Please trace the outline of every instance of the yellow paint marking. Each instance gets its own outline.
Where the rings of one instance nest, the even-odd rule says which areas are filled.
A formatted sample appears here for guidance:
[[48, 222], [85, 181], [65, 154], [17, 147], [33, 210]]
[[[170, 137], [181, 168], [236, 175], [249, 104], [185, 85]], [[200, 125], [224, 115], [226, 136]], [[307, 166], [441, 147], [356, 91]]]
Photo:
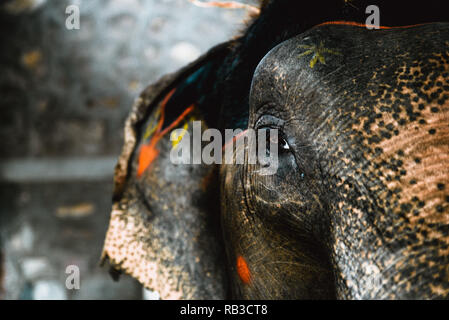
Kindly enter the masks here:
[[301, 57], [309, 55], [313, 55], [311, 60], [310, 63], [310, 67], [313, 69], [315, 65], [319, 62], [322, 64], [326, 64], [326, 62], [324, 54], [326, 53], [336, 55], [341, 55], [341, 53], [335, 50], [329, 49], [324, 47], [324, 42], [322, 41], [319, 46], [313, 45], [300, 45], [301, 48], [307, 49], [306, 51], [299, 55], [299, 57]]
[[156, 112], [154, 116], [154, 119], [151, 121], [146, 130], [143, 137], [143, 140], [146, 140], [151, 137], [156, 130], [158, 125], [158, 122], [160, 114], [160, 107]]
[[184, 131], [180, 134], [178, 135], [174, 130], [171, 134], [171, 137], [173, 149], [176, 149], [177, 145], [182, 141], [182, 139], [185, 135], [189, 126], [187, 121], [184, 125], [183, 130]]

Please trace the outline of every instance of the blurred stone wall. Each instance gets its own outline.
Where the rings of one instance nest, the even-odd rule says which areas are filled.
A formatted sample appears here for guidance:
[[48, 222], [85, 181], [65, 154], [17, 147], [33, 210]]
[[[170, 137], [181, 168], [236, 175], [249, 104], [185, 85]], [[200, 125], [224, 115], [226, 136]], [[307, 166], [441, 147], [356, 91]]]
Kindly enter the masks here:
[[[142, 289], [135, 281], [127, 277], [116, 283], [98, 265], [103, 239], [107, 226], [111, 201], [113, 167], [122, 145], [122, 127], [134, 99], [144, 87], [166, 73], [174, 71], [197, 57], [212, 46], [233, 36], [244, 27], [245, 11], [214, 8], [208, 9], [196, 7], [187, 0], [7, 0], [0, 5], [0, 36], [2, 47], [0, 54], [0, 246], [0, 296], [9, 299], [138, 299], [142, 297]], [[75, 265], [80, 268], [81, 290], [67, 290], [65, 286], [67, 265]], [[80, 30], [66, 29], [66, 7], [75, 4], [80, 8]]]

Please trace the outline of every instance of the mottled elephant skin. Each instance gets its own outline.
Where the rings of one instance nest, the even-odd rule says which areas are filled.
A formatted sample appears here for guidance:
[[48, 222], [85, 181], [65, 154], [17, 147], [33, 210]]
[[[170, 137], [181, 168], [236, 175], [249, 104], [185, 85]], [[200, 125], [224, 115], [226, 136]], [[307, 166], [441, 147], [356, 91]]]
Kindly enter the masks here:
[[[449, 23], [435, 12], [412, 8], [409, 14], [398, 18], [395, 7], [383, 7], [385, 28], [370, 30], [363, 26], [365, 1], [333, 1], [316, 16], [303, 14], [298, 17], [302, 4], [279, 0], [262, 1], [260, 15], [254, 18], [242, 36], [214, 48], [192, 64], [148, 87], [137, 101], [125, 127], [125, 145], [116, 170], [113, 211], [103, 254], [114, 270], [130, 274], [166, 299], [447, 299], [449, 295]], [[184, 128], [191, 132], [193, 120], [201, 120], [204, 127], [260, 130], [278, 129], [279, 139], [279, 168], [274, 175], [260, 175], [259, 165], [176, 165], [170, 162], [169, 151], [176, 147], [170, 140], [170, 129]]]

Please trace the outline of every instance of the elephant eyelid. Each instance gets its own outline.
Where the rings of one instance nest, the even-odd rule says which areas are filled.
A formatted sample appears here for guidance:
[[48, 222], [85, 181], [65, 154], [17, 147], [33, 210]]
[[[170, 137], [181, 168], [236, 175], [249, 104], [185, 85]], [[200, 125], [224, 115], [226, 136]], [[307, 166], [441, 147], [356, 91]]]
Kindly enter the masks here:
[[256, 122], [254, 127], [257, 129], [260, 129], [265, 127], [269, 127], [275, 129], [283, 129], [285, 121], [280, 119], [275, 116], [269, 114], [265, 114], [261, 116], [260, 116]]

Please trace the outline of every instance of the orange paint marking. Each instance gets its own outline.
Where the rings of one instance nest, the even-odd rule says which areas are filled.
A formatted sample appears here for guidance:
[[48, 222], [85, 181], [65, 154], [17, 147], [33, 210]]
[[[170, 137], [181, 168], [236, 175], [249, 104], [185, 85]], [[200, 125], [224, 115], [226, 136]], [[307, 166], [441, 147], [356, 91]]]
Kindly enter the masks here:
[[156, 158], [159, 154], [159, 152], [156, 148], [156, 145], [159, 139], [152, 139], [148, 145], [142, 145], [140, 149], [139, 157], [138, 162], [138, 168], [137, 175], [139, 179], [141, 176], [152, 163]]
[[[349, 21], [328, 21], [330, 22], [325, 22], [320, 24], [315, 27], [318, 27], [328, 25], [344, 25], [360, 27], [366, 28], [366, 27], [370, 26], [374, 27], [374, 25], [368, 25], [360, 23]], [[406, 26], [389, 27], [387, 26], [379, 26], [379, 28], [384, 30], [395, 29], [402, 29], [416, 27], [420, 26], [425, 25], [424, 22], [423, 24], [419, 24]]]
[[176, 127], [185, 117], [193, 111], [194, 107], [194, 105], [191, 105], [191, 106], [184, 110], [183, 112], [176, 120], [160, 133], [160, 135], [161, 137], [165, 135], [170, 131]]
[[249, 129], [247, 129], [243, 131], [235, 136], [234, 136], [232, 140], [227, 142], [222, 148], [222, 151], [225, 151], [228, 147], [233, 146], [238, 139], [243, 137], [247, 134], [248, 130]]
[[241, 280], [244, 284], [249, 284], [251, 280], [251, 276], [250, 271], [248, 265], [246, 261], [242, 256], [238, 256], [237, 261], [237, 272]]
[[161, 139], [164, 136], [171, 130], [179, 124], [187, 115], [193, 111], [195, 105], [192, 105], [183, 111], [181, 115], [172, 123], [166, 128], [161, 132], [165, 118], [165, 108], [168, 102], [176, 89], [172, 89], [164, 99], [161, 106], [161, 112], [160, 119], [158, 123], [156, 131], [153, 137], [148, 144], [143, 144], [140, 149], [139, 153], [138, 164], [137, 177], [140, 178], [144, 172], [148, 169], [159, 154], [159, 151], [156, 147], [157, 144]]
[[156, 133], [159, 133], [162, 128], [165, 118], [165, 109], [168, 102], [171, 98], [174, 93], [175, 93], [176, 89], [172, 89], [167, 95], [162, 102], [161, 109], [161, 113], [160, 118], [157, 129], [156, 128]]

